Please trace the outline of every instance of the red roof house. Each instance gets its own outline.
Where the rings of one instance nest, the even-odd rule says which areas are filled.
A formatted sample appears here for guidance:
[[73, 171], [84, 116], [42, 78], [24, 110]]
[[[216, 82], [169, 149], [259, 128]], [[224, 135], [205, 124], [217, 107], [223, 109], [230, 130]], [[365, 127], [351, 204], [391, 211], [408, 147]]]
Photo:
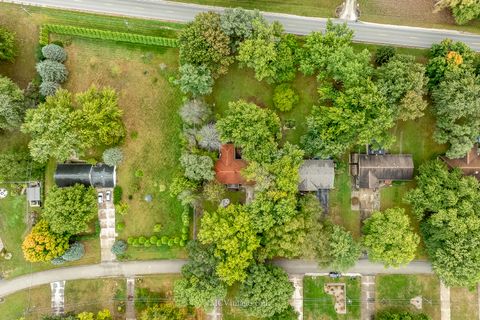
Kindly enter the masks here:
[[219, 160], [215, 164], [216, 178], [220, 183], [229, 185], [246, 184], [246, 181], [241, 174], [241, 170], [247, 166], [246, 161], [242, 160], [236, 152], [234, 144], [225, 144], [221, 146]]

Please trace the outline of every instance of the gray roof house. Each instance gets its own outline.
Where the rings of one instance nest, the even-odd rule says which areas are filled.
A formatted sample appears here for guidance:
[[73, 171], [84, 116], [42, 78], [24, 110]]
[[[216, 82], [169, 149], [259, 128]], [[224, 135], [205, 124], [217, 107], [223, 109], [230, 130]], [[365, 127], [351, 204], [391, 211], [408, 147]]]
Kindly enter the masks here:
[[65, 187], [72, 186], [78, 183], [87, 186], [91, 186], [97, 188], [113, 188], [116, 184], [116, 167], [108, 166], [104, 164], [100, 164], [94, 165], [82, 163], [81, 164], [75, 163], [70, 163], [66, 164], [57, 164], [57, 167], [54, 176], [55, 183], [60, 187]]
[[414, 167], [412, 155], [394, 155], [390, 154], [382, 155], [377, 155], [357, 154], [355, 153], [350, 155], [350, 169], [351, 175], [355, 177], [357, 187], [362, 188], [375, 189], [379, 187], [384, 183], [389, 183], [392, 181], [407, 181], [413, 178]]
[[300, 181], [298, 188], [300, 192], [308, 192], [315, 191], [323, 189], [332, 189], [334, 186], [334, 164], [333, 160], [305, 160], [299, 169]]

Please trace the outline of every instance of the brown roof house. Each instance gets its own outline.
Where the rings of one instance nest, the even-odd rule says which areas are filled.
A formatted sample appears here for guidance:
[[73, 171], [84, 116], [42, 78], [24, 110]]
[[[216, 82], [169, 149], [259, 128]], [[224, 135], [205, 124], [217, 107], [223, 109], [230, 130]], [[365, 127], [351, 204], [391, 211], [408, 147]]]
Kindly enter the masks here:
[[389, 184], [393, 181], [407, 181], [413, 178], [414, 167], [412, 155], [394, 155], [390, 154], [382, 155], [373, 155], [352, 153], [350, 156], [350, 173], [355, 179], [357, 188], [377, 189], [384, 184]]
[[450, 169], [458, 168], [462, 171], [464, 175], [469, 176], [473, 176], [480, 180], [480, 149], [477, 143], [467, 154], [465, 157], [456, 159], [450, 159], [442, 155], [440, 158]]
[[247, 166], [246, 161], [241, 159], [240, 151], [232, 144], [225, 144], [221, 146], [219, 160], [215, 164], [214, 169], [216, 173], [216, 178], [219, 182], [228, 186], [235, 187], [242, 185], [247, 184], [246, 180], [241, 174], [241, 170]]
[[309, 192], [321, 190], [332, 189], [334, 188], [334, 164], [333, 160], [305, 160], [301, 166], [299, 170], [300, 182], [298, 188], [300, 192]]

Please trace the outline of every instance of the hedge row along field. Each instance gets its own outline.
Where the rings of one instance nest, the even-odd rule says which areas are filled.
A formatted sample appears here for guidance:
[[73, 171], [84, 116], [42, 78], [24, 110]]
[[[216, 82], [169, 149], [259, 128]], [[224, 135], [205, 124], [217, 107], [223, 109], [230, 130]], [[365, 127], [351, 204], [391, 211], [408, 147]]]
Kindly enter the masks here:
[[49, 42], [49, 34], [52, 33], [83, 37], [93, 39], [97, 39], [117, 41], [137, 44], [162, 46], [167, 47], [178, 47], [177, 39], [142, 35], [130, 33], [118, 32], [72, 26], [51, 24], [44, 24], [41, 28], [39, 41], [41, 45], [47, 45]]

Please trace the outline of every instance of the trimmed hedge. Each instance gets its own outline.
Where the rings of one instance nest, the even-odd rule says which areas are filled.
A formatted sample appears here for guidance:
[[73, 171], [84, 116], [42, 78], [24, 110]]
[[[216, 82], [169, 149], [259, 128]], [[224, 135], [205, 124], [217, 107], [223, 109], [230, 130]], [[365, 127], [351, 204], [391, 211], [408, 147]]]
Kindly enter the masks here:
[[178, 43], [177, 39], [160, 37], [149, 36], [131, 33], [118, 32], [80, 27], [64, 25], [46, 24], [41, 27], [40, 36], [40, 45], [47, 45], [49, 42], [49, 33], [54, 33], [66, 35], [76, 36], [93, 39], [98, 39], [115, 41], [147, 45], [154, 45], [168, 47], [177, 47]]

